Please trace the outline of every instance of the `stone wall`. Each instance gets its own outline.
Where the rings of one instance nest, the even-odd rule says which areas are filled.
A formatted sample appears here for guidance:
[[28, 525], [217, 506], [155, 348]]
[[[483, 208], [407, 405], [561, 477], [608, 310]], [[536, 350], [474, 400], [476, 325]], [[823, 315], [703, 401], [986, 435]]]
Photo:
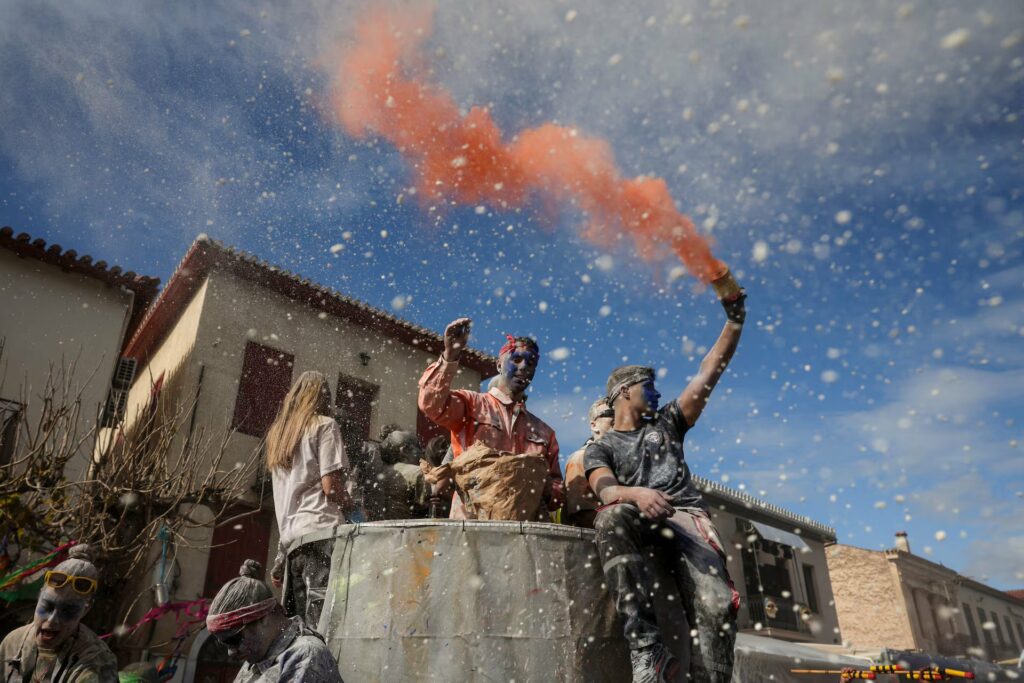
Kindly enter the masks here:
[[826, 547], [826, 555], [843, 641], [858, 650], [880, 648], [915, 649], [914, 637], [896, 571], [883, 553], [838, 544]]

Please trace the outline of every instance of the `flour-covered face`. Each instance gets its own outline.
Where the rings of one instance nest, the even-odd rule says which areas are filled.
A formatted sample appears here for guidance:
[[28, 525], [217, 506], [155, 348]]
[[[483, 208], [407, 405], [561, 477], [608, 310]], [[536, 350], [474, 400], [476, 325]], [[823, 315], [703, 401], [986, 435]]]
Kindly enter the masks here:
[[254, 665], [265, 658], [271, 644], [279, 632], [272, 629], [266, 618], [244, 625], [237, 633], [227, 637], [216, 636], [221, 643], [227, 647], [229, 657], [236, 661], [244, 661]]
[[591, 431], [594, 439], [600, 439], [606, 432], [612, 428], [614, 421], [614, 417], [613, 415], [609, 417], [600, 417], [590, 422]]
[[48, 586], [44, 586], [38, 599], [33, 622], [35, 626], [35, 639], [37, 647], [48, 650], [57, 650], [75, 633], [82, 618], [91, 606], [93, 598], [76, 593], [70, 586], [58, 589]]

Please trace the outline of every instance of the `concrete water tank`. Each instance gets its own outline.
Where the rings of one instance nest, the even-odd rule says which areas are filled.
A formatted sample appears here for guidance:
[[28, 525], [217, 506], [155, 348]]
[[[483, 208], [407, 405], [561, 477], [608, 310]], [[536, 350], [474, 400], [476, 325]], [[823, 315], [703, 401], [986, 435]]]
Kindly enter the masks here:
[[[411, 520], [348, 525], [303, 537], [303, 543], [334, 537], [330, 584], [320, 624], [346, 683], [381, 681], [515, 681], [618, 682], [631, 680], [628, 651], [594, 545], [592, 531], [545, 523]], [[677, 601], [658, 600], [662, 628], [677, 634], [686, 633]], [[685, 649], [682, 638], [676, 638], [677, 649]]]

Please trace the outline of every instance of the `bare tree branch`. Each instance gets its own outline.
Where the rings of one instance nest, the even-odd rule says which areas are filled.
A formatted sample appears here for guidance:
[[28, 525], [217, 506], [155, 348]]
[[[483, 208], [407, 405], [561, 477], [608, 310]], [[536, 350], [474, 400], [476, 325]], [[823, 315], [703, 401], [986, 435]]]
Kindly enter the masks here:
[[[252, 483], [262, 462], [258, 449], [236, 464], [226, 460], [233, 433], [211, 433], [201, 425], [192, 428], [198, 393], [186, 390], [188, 356], [164, 379], [161, 389], [153, 388], [150, 401], [128, 426], [109, 431], [100, 429], [98, 420], [84, 421], [82, 391], [75, 382], [76, 363], [53, 365], [38, 396], [23, 390], [20, 402], [25, 406], [17, 416], [15, 457], [0, 467], [0, 535], [15, 540], [19, 550], [44, 551], [63, 541], [72, 539], [91, 544], [101, 557], [102, 586], [140, 585], [152, 564], [153, 551], [163, 530], [177, 548], [198, 548], [185, 531], [235, 521], [245, 515], [231, 514], [246, 495], [253, 500]], [[124, 622], [140, 592], [122, 590], [109, 593], [116, 603], [109, 611], [110, 625]], [[197, 518], [194, 513], [201, 506], [209, 510], [209, 517]], [[3, 359], [3, 345], [0, 339], [0, 365]], [[82, 471], [75, 477], [73, 463]]]

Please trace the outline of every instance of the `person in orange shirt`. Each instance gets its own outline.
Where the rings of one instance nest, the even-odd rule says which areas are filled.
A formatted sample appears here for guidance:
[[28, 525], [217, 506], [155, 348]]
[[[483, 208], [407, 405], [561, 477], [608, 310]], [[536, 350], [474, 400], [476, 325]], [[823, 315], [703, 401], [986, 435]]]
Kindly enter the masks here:
[[[478, 441], [496, 450], [522, 454], [542, 455], [548, 463], [549, 475], [544, 492], [544, 498], [550, 511], [556, 511], [564, 505], [563, 480], [559, 462], [559, 446], [553, 429], [526, 409], [526, 391], [534, 377], [539, 359], [539, 348], [536, 341], [527, 337], [510, 337], [499, 353], [497, 383], [485, 393], [467, 390], [451, 390], [451, 381], [458, 368], [459, 359], [468, 341], [471, 323], [470, 318], [459, 318], [446, 327], [444, 335], [444, 351], [440, 359], [429, 366], [420, 380], [418, 402], [420, 410], [437, 424], [450, 430], [454, 458]], [[466, 510], [456, 492], [449, 518], [466, 519]]]
[[587, 414], [592, 435], [581, 447], [570, 456], [566, 463], [565, 471], [566, 506], [564, 511], [566, 524], [593, 529], [596, 512], [601, 503], [589, 485], [584, 466], [584, 454], [588, 446], [601, 438], [606, 431], [611, 428], [614, 420], [614, 410], [608, 403], [606, 398], [601, 398], [592, 405]]

